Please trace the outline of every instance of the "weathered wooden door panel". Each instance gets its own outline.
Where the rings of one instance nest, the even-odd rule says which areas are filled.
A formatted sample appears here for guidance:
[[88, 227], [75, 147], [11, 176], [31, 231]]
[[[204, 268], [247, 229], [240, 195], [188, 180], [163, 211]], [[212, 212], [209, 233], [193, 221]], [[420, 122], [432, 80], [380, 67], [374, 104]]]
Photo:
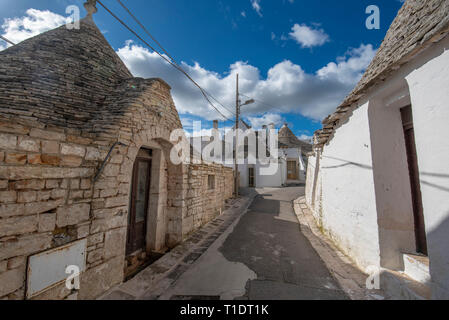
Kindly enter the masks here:
[[416, 148], [412, 113], [411, 106], [409, 106], [401, 109], [401, 113], [404, 130], [404, 135], [406, 147], [407, 157], [409, 172], [412, 196], [414, 220], [416, 244], [416, 249], [418, 253], [427, 254], [427, 245], [425, 227], [422, 199], [420, 184], [418, 162]]
[[295, 180], [298, 179], [297, 173], [296, 162], [297, 161], [288, 161], [287, 164], [287, 179], [291, 180]]

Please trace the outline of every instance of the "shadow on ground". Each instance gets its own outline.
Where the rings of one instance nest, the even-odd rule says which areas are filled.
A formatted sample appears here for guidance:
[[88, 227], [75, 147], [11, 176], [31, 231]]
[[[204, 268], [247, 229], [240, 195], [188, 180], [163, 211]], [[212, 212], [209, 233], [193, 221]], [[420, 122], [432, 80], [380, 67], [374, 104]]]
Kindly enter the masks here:
[[305, 236], [301, 233], [297, 219], [294, 213], [292, 201], [305, 192], [303, 187], [291, 187], [271, 190], [265, 194], [258, 195], [248, 210], [225, 241], [219, 250], [227, 260], [244, 264], [258, 275], [255, 280], [249, 280], [246, 286], [246, 294], [240, 298], [254, 300], [274, 300], [279, 299], [288, 300], [311, 299], [347, 299], [346, 295], [340, 288], [321, 259]]

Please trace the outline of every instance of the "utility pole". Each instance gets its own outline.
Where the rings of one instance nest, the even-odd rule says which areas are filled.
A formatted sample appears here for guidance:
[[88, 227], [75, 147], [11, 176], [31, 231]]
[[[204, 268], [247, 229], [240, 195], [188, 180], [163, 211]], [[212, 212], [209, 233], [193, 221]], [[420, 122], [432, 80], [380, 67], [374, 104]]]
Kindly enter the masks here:
[[239, 189], [239, 175], [237, 157], [238, 134], [239, 124], [239, 116], [240, 108], [239, 103], [240, 105], [239, 98], [239, 75], [237, 72], [236, 79], [236, 112], [235, 133], [234, 153], [235, 174], [235, 196], [238, 197]]
[[251, 104], [255, 103], [255, 100], [253, 99], [248, 100], [242, 104], [240, 104], [240, 101], [239, 96], [240, 98], [239, 89], [239, 75], [237, 72], [236, 79], [236, 110], [235, 115], [236, 113], [235, 130], [235, 139], [234, 150], [235, 156], [234, 154], [235, 176], [235, 196], [237, 197], [239, 193], [239, 180], [240, 182], [239, 175], [237, 158], [238, 152], [238, 137], [239, 123], [240, 107]]

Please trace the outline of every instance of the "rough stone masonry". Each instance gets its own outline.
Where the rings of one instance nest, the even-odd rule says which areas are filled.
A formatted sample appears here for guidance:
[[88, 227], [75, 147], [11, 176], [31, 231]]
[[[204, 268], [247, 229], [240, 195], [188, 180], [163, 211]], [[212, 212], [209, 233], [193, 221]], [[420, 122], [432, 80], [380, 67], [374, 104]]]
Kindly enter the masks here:
[[[42, 292], [32, 299], [95, 298], [124, 279], [125, 250], [133, 166], [137, 154], [143, 146], [154, 150], [149, 215], [150, 226], [147, 238], [147, 250], [161, 251], [173, 247], [202, 225], [219, 215], [226, 199], [232, 197], [233, 183], [233, 170], [214, 164], [174, 165], [169, 160], [171, 147], [170, 132], [182, 127], [167, 84], [163, 80], [134, 78], [107, 42], [90, 17], [81, 20], [81, 30], [69, 30], [64, 26], [27, 40], [0, 53], [0, 299], [24, 299], [26, 295], [27, 260], [31, 255], [87, 238], [86, 269], [82, 274], [80, 290], [75, 293], [67, 289], [63, 283]], [[110, 156], [97, 181], [93, 180], [110, 151]], [[214, 186], [209, 185], [209, 176], [213, 176]]]

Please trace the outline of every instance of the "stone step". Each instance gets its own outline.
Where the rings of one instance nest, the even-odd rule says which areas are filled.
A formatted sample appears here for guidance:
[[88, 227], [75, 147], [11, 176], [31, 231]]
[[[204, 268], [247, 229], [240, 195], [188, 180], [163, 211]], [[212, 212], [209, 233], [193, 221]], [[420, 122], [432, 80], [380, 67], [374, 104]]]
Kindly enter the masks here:
[[388, 295], [388, 299], [397, 300], [431, 300], [431, 290], [428, 284], [421, 283], [409, 277], [405, 273], [384, 269], [381, 270], [380, 277], [380, 282], [382, 290]]
[[405, 253], [407, 254], [403, 254], [404, 268], [404, 273], [409, 277], [417, 281], [425, 284], [431, 281], [429, 265], [429, 259], [427, 256], [416, 254], [411, 254]]

